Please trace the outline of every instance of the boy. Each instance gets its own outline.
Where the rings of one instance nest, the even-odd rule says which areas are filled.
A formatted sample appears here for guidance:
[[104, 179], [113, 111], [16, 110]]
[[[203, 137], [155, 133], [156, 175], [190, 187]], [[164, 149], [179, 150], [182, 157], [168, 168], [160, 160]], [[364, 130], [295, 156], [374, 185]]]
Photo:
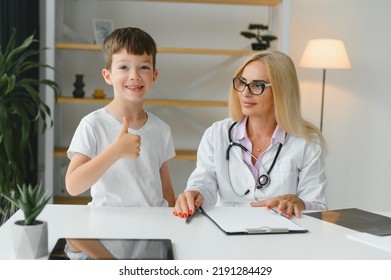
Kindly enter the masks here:
[[156, 67], [156, 44], [149, 34], [137, 28], [128, 27], [115, 30], [104, 40], [103, 49], [106, 66], [101, 72], [106, 83], [113, 86], [114, 98], [108, 105], [89, 114], [82, 119], [74, 135], [68, 150], [68, 156], [71, 160], [66, 175], [66, 189], [72, 195], [78, 195], [91, 188], [92, 205], [149, 206], [174, 206], [175, 202], [174, 193], [169, 172], [168, 160], [176, 155], [170, 129], [168, 125], [154, 115], [143, 110], [143, 99], [156, 80], [158, 73]]

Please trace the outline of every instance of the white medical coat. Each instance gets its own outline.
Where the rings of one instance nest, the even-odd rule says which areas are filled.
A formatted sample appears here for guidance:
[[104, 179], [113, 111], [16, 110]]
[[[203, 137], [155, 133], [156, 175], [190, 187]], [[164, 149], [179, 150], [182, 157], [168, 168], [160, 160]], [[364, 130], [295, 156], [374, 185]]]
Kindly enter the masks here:
[[[215, 123], [205, 131], [200, 143], [197, 154], [197, 164], [195, 169], [189, 177], [186, 190], [198, 190], [205, 198], [204, 203], [208, 205], [231, 206], [249, 206], [250, 202], [262, 200], [285, 194], [294, 194], [304, 201], [307, 210], [323, 210], [328, 208], [325, 194], [326, 183], [324, 153], [319, 143], [310, 143], [302, 138], [287, 134], [278, 158], [270, 174], [270, 183], [267, 187], [256, 190], [257, 182], [243, 159], [242, 150], [237, 146], [230, 148], [230, 160], [226, 160], [226, 153], [229, 145], [228, 132], [229, 128], [233, 122], [230, 118]], [[277, 151], [278, 143], [264, 153], [262, 164], [266, 169], [270, 167]], [[236, 125], [230, 134], [234, 142], [240, 142], [234, 137]], [[262, 166], [259, 175], [266, 173]], [[244, 195], [248, 189], [248, 194]]]

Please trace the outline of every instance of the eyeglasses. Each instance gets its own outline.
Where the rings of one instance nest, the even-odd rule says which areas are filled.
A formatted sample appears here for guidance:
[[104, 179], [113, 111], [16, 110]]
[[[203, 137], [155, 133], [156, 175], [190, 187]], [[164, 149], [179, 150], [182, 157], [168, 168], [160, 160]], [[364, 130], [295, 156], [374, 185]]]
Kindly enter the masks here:
[[256, 95], [261, 95], [264, 91], [266, 87], [270, 87], [273, 86], [269, 83], [266, 83], [261, 81], [248, 83], [248, 84], [245, 82], [240, 78], [233, 78], [233, 88], [238, 92], [243, 92], [247, 86], [251, 94]]

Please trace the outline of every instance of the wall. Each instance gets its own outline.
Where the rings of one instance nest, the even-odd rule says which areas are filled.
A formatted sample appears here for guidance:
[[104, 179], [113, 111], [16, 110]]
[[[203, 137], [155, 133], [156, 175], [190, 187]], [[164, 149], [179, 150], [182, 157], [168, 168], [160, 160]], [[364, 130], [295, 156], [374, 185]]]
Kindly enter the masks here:
[[[391, 2], [387, 0], [366, 1], [348, 0], [325, 0], [321, 1], [305, 0], [291, 0], [290, 54], [297, 66], [308, 40], [314, 38], [334, 38], [343, 40], [350, 58], [352, 70], [328, 70], [326, 74], [325, 102], [323, 130], [329, 146], [329, 154], [326, 160], [327, 175], [329, 182], [327, 193], [330, 208], [356, 207], [370, 210], [391, 211], [391, 205], [388, 198], [391, 197], [390, 175], [391, 139], [391, 128], [389, 124], [391, 117], [390, 71], [391, 55], [391, 38], [389, 28], [391, 24], [389, 13], [391, 9]], [[321, 98], [322, 71], [315, 69], [297, 69], [301, 83], [304, 115], [314, 123], [319, 124]]]

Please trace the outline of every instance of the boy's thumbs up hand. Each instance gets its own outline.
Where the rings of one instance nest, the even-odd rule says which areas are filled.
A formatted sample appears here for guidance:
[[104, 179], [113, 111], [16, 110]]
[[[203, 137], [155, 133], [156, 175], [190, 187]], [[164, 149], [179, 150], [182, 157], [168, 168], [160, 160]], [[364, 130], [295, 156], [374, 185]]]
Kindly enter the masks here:
[[139, 157], [140, 150], [141, 144], [141, 138], [139, 135], [135, 135], [128, 133], [128, 129], [129, 123], [128, 119], [125, 117], [123, 117], [123, 124], [121, 129], [117, 136], [117, 137], [114, 143], [120, 156], [120, 157], [124, 158], [133, 159]]
[[119, 133], [126, 134], [128, 133], [129, 122], [128, 118], [124, 116], [123, 118], [123, 122], [121, 130], [121, 132]]

